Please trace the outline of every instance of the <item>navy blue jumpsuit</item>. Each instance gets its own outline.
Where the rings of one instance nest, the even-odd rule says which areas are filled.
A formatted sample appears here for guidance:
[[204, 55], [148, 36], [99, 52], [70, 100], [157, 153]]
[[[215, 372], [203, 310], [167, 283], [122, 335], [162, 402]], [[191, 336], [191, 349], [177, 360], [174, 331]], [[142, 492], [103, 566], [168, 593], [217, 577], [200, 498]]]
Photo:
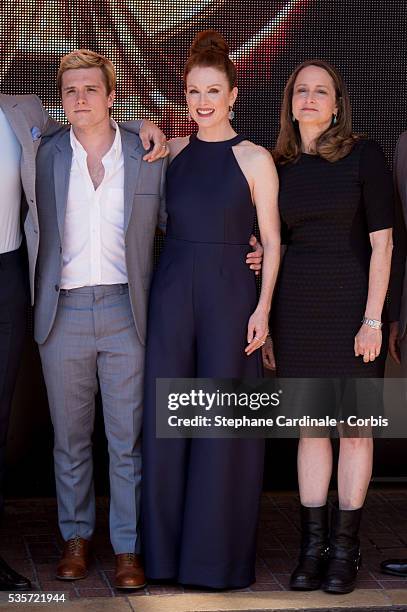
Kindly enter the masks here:
[[255, 276], [245, 262], [249, 238], [253, 228], [255, 212], [248, 184], [236, 160], [232, 147], [245, 139], [242, 135], [222, 142], [205, 142], [192, 135], [189, 143], [170, 164], [167, 174], [167, 206], [168, 214], [167, 237], [151, 287], [146, 359], [143, 440], [143, 541], [146, 574], [151, 579], [168, 580], [220, 589], [245, 587], [254, 581], [256, 534], [264, 462], [264, 440], [250, 439], [157, 439], [155, 429], [155, 379], [159, 377], [252, 378], [262, 375], [260, 350], [248, 357], [244, 354], [248, 321], [257, 304]]

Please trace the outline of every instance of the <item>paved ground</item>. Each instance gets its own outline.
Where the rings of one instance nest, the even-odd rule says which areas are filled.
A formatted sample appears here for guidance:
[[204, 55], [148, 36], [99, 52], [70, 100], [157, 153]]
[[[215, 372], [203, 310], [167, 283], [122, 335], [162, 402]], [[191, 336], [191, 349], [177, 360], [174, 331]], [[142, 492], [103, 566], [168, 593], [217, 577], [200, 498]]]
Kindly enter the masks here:
[[[297, 495], [290, 493], [264, 493], [262, 503], [257, 565], [257, 582], [249, 588], [237, 592], [220, 594], [172, 585], [154, 584], [125, 598], [113, 588], [114, 559], [108, 537], [108, 507], [106, 499], [98, 499], [98, 523], [94, 541], [94, 556], [90, 573], [86, 579], [69, 584], [54, 579], [55, 566], [61, 551], [61, 541], [57, 528], [55, 499], [13, 500], [7, 503], [5, 520], [0, 530], [0, 552], [17, 570], [30, 577], [36, 590], [51, 592], [62, 591], [68, 595], [72, 603], [77, 602], [73, 609], [111, 609], [182, 612], [192, 610], [229, 610], [320, 609], [333, 610], [338, 606], [356, 610], [370, 605], [372, 610], [391, 609], [407, 610], [407, 579], [397, 579], [379, 573], [380, 560], [393, 556], [407, 556], [407, 489], [374, 489], [369, 494], [361, 532], [363, 563], [359, 576], [358, 589], [353, 598], [333, 598], [322, 593], [306, 594], [294, 594], [287, 591], [289, 576], [295, 564], [299, 545], [299, 520]], [[257, 606], [248, 606], [252, 596]], [[88, 598], [92, 603], [91, 607], [86, 606]], [[108, 608], [106, 600], [112, 600]]]

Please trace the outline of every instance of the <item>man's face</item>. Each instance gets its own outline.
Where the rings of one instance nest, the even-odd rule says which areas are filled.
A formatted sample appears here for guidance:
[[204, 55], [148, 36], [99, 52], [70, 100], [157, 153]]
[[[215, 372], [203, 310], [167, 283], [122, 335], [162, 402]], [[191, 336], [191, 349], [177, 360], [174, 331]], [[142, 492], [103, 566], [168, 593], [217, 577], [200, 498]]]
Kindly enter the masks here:
[[97, 67], [89, 68], [70, 69], [63, 73], [62, 78], [62, 102], [65, 114], [68, 120], [72, 126], [81, 129], [85, 129], [99, 125], [109, 119], [109, 110], [112, 106], [115, 95], [114, 91], [107, 94], [105, 82], [103, 76], [102, 70]]

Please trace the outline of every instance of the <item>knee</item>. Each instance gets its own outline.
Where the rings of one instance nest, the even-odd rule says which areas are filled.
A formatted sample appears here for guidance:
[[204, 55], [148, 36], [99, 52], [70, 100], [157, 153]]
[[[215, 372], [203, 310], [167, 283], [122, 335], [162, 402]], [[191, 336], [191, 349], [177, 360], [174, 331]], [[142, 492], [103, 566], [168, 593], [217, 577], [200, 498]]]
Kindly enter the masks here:
[[318, 436], [312, 437], [304, 437], [301, 435], [299, 442], [299, 449], [301, 453], [305, 452], [310, 453], [317, 452], [323, 450], [331, 450], [331, 439], [327, 436], [328, 437], [323, 436], [319, 437]]
[[321, 426], [300, 426], [300, 440], [306, 439], [310, 440], [321, 439], [328, 439], [329, 441], [330, 435], [330, 431], [329, 427]]
[[373, 441], [372, 437], [360, 437], [352, 438], [340, 438], [340, 446], [341, 452], [345, 451], [351, 453], [367, 451], [371, 451], [373, 448]]

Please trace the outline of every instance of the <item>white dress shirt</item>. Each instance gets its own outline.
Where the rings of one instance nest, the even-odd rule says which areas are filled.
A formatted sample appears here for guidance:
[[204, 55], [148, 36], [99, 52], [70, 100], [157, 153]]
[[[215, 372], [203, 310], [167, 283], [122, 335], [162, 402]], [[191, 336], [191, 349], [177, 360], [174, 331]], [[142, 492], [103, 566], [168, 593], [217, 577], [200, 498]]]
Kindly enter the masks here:
[[95, 191], [87, 166], [87, 153], [75, 136], [72, 127], [70, 133], [70, 139], [73, 152], [63, 236], [63, 263], [61, 285], [62, 290], [88, 286], [128, 283], [125, 257], [124, 226], [124, 164], [120, 132], [116, 122], [110, 120], [116, 131], [115, 138], [111, 148], [101, 160], [105, 169], [104, 179]]
[[1, 188], [0, 211], [0, 253], [6, 253], [17, 249], [21, 246], [22, 236], [20, 225], [20, 216], [22, 191], [20, 173], [21, 146], [10, 125], [2, 109], [0, 108], [0, 182]]

